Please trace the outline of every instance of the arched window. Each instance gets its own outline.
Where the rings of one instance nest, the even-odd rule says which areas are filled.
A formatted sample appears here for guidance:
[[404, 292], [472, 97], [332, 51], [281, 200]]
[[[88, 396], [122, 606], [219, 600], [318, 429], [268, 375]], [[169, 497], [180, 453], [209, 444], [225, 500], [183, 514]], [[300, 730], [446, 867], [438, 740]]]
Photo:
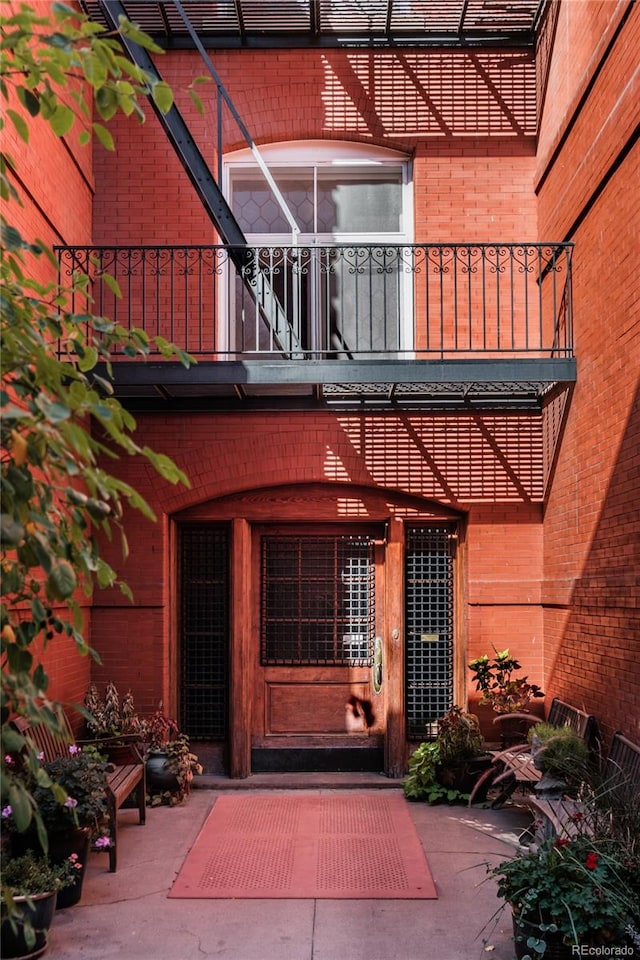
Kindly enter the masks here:
[[292, 352], [316, 357], [359, 356], [410, 349], [412, 325], [411, 293], [400, 249], [412, 241], [413, 229], [410, 163], [407, 157], [394, 151], [362, 144], [317, 141], [273, 144], [259, 148], [281, 195], [277, 197], [249, 149], [225, 157], [225, 186], [232, 210], [251, 246], [261, 249], [256, 261], [262, 281], [267, 283], [268, 292], [260, 291], [253, 302], [270, 304], [272, 294], [279, 304], [265, 321], [265, 307], [260, 317], [252, 312], [251, 299], [239, 284], [236, 289], [236, 343], [242, 341], [243, 349], [283, 351], [283, 339]]

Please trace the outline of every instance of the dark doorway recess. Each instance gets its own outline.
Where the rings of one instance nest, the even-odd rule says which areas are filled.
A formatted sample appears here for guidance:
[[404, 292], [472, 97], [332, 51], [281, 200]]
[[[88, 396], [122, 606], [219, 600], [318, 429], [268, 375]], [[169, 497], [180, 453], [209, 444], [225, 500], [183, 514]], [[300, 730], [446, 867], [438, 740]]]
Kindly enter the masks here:
[[252, 773], [317, 772], [381, 772], [384, 767], [384, 754], [382, 748], [375, 748], [350, 746], [342, 748], [295, 748], [271, 749], [252, 749]]

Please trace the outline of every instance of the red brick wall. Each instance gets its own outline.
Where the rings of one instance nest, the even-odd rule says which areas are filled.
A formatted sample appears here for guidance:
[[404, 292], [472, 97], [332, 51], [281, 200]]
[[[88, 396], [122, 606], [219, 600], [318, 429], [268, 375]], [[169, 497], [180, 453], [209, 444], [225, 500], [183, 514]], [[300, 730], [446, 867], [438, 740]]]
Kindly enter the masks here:
[[[138, 418], [144, 441], [174, 457], [192, 478], [191, 492], [163, 487], [140, 465], [127, 464], [127, 479], [140, 486], [162, 516], [220, 495], [267, 485], [317, 481], [361, 483], [431, 498], [469, 510], [469, 653], [474, 656], [496, 645], [514, 644], [538, 680], [542, 676], [540, 587], [541, 565], [542, 434], [539, 418], [363, 417], [265, 415]], [[532, 60], [510, 53], [401, 51], [396, 53], [295, 51], [215, 51], [211, 57], [238, 111], [257, 143], [310, 139], [354, 140], [402, 150], [414, 158], [415, 240], [452, 241], [520, 240], [536, 237], [535, 156]], [[95, 152], [97, 192], [93, 216], [96, 242], [209, 243], [212, 229], [154, 116], [142, 127], [116, 124], [117, 158]], [[133, 582], [137, 607], [112, 628], [111, 595], [99, 597], [94, 614], [95, 643], [105, 656], [103, 680], [116, 673], [123, 683], [134, 673], [136, 698], [144, 704], [167, 694], [170, 667], [161, 637], [168, 632], [168, 611], [163, 611], [168, 529], [134, 523], [129, 537], [134, 551], [124, 570]], [[163, 76], [171, 82], [195, 140], [215, 171], [217, 140], [212, 99], [199, 117], [184, 91], [195, 75], [206, 71], [197, 54], [173, 53], [157, 61]], [[225, 107], [222, 143], [224, 152], [247, 146]], [[133, 667], [126, 661], [131, 639], [141, 638], [142, 654]], [[212, 87], [199, 86], [205, 100]], [[155, 616], [164, 614], [163, 631]], [[475, 510], [483, 511], [475, 526]]]
[[[212, 60], [239, 114], [256, 143], [321, 139], [359, 141], [400, 150], [415, 158], [416, 240], [448, 241], [521, 240], [536, 236], [534, 180], [535, 153], [532, 61], [512, 52], [390, 52], [294, 51], [213, 51]], [[150, 112], [144, 126], [118, 119], [112, 124], [117, 146], [117, 158], [94, 148], [97, 191], [94, 212], [94, 238], [97, 243], [213, 243], [212, 227], [155, 116]], [[218, 139], [213, 84], [197, 85], [206, 106], [203, 116], [196, 111], [186, 91], [195, 76], [207, 73], [197, 53], [178, 52], [157, 58], [158, 69], [175, 89], [176, 101], [199, 148], [215, 173]], [[225, 106], [222, 142], [224, 152], [248, 147]]]
[[[332, 484], [340, 497], [356, 486], [389, 493], [389, 499], [402, 493], [435, 500], [467, 513], [468, 608], [459, 610], [463, 628], [468, 623], [470, 657], [508, 645], [522, 655], [532, 679], [542, 680], [542, 618], [539, 592], [542, 574], [541, 480], [539, 470], [542, 428], [539, 416], [344, 416], [325, 413], [273, 414], [138, 416], [138, 440], [171, 455], [191, 478], [190, 491], [158, 481], [149, 468], [137, 461], [122, 462], [116, 467], [153, 505], [161, 519], [230, 493], [284, 484], [298, 484], [302, 502], [306, 483]], [[152, 524], [131, 513], [126, 519], [131, 554], [126, 564], [120, 563], [115, 545], [112, 558], [134, 589], [135, 608], [113, 590], [98, 594], [93, 613], [93, 639], [104, 660], [105, 666], [94, 672], [97, 677], [132, 685], [136, 699], [146, 709], [167, 695], [170, 664], [165, 639], [175, 610], [168, 595], [169, 528], [166, 523]], [[316, 519], [313, 497], [305, 518]]]
[[[544, 99], [544, 120], [539, 138], [538, 154], [543, 157], [557, 140], [571, 116], [571, 104], [578, 92], [583, 94], [593, 74], [594, 68], [605, 52], [613, 33], [632, 5], [630, 0], [566, 0], [557, 4], [557, 22], [554, 36], [553, 51]], [[608, 111], [601, 106], [593, 129], [598, 129], [608, 116]], [[615, 95], [617, 84], [607, 86], [609, 95]], [[632, 45], [627, 52], [633, 56]]]
[[[58, 138], [52, 132], [48, 124], [39, 117], [31, 118], [13, 92], [12, 82], [9, 77], [7, 84], [9, 99], [5, 104], [25, 119], [29, 129], [28, 145], [19, 137], [10, 119], [6, 115], [2, 136], [2, 150], [15, 160], [17, 173], [13, 179], [23, 206], [11, 202], [3, 208], [3, 215], [29, 239], [37, 237], [47, 243], [80, 244], [90, 242], [93, 193], [92, 151], [90, 146], [79, 146], [78, 135], [88, 127], [88, 121], [80, 117], [77, 105], [71, 98], [69, 90], [60, 92], [62, 100], [75, 108], [77, 123], [66, 137]], [[7, 17], [11, 11], [19, 9], [20, 4], [12, 0], [2, 14]], [[43, 17], [46, 13], [46, 3], [39, 3], [37, 13]]]
[[[578, 379], [545, 514], [545, 669], [548, 690], [590, 710], [600, 719], [605, 736], [618, 727], [636, 740], [640, 734], [640, 671], [638, 661], [640, 574], [640, 419], [639, 396], [640, 346], [638, 252], [640, 215], [638, 149], [632, 138], [640, 101], [640, 81], [637, 74], [637, 51], [640, 40], [640, 11], [628, 3], [562, 3], [558, 54], [552, 76], [567, 64], [564, 53], [570, 47], [573, 67], [549, 103], [541, 142], [561, 144], [557, 155], [541, 154], [539, 187], [540, 223], [545, 236], [567, 236], [575, 241], [574, 278], [574, 318]], [[592, 51], [609, 46], [608, 56], [600, 63]], [[567, 117], [569, 126], [554, 130], [558, 117]], [[581, 103], [580, 98], [588, 85], [589, 94]]]
[[[10, 119], [5, 114], [1, 149], [15, 160], [16, 172], [8, 174], [20, 198], [20, 203], [13, 200], [2, 203], [2, 212], [8, 223], [18, 229], [25, 240], [32, 242], [37, 239], [50, 246], [60, 243], [86, 243], [90, 241], [93, 192], [91, 147], [79, 147], [77, 134], [86, 127], [86, 122], [79, 120], [75, 129], [65, 138], [57, 138], [42, 119], [29, 117], [13, 93], [11, 78], [7, 82], [10, 100], [2, 106], [8, 106], [26, 119], [29, 129], [28, 145], [19, 137]], [[56, 635], [44, 650], [37, 651], [50, 677], [50, 694], [69, 704], [81, 702], [90, 678], [91, 663], [88, 656], [79, 656], [73, 640]], [[55, 280], [55, 276], [47, 257], [27, 258], [25, 272], [41, 281]], [[2, 14], [8, 16], [21, 5], [16, 2], [3, 5]], [[90, 641], [90, 625], [87, 605], [85, 637]], [[46, 3], [39, 3], [38, 15], [46, 14]], [[62, 96], [70, 103], [67, 93]]]
[[[52, 638], [46, 642], [44, 634], [40, 634], [31, 647], [31, 652], [36, 663], [43, 665], [50, 683], [44, 692], [48, 696], [65, 704], [70, 721], [78, 734], [83, 729], [83, 720], [73, 709], [82, 702], [91, 677], [92, 660], [89, 654], [80, 652], [72, 638], [52, 632]], [[80, 594], [77, 598], [82, 610], [84, 621], [83, 637], [87, 644], [91, 644], [91, 636], [89, 604]], [[53, 617], [68, 618], [68, 608], [54, 603], [51, 607]]]

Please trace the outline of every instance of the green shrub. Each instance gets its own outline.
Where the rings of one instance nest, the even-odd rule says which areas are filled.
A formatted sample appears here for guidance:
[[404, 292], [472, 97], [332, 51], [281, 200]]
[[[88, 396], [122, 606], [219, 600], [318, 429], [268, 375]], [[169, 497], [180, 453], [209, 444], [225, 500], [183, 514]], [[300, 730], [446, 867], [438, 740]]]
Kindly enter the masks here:
[[562, 779], [579, 779], [588, 759], [588, 749], [584, 740], [571, 728], [567, 726], [558, 727], [546, 722], [541, 722], [532, 727], [528, 735], [534, 754], [538, 759], [540, 767], [545, 774]]

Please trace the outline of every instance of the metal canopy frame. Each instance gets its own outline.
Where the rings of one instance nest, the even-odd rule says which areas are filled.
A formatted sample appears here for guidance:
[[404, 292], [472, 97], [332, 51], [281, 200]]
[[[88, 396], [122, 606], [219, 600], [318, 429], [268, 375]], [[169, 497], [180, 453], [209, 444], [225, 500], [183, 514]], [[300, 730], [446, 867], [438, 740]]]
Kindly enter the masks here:
[[[418, 46], [466, 46], [533, 47], [540, 24], [551, 0], [279, 0], [278, 4], [270, 0], [182, 0], [185, 11], [202, 44], [209, 48], [395, 47]], [[154, 38], [159, 45], [171, 49], [193, 49], [194, 43], [173, 0], [122, 0], [126, 15]], [[82, 9], [95, 21], [104, 22], [100, 0], [81, 0]]]

